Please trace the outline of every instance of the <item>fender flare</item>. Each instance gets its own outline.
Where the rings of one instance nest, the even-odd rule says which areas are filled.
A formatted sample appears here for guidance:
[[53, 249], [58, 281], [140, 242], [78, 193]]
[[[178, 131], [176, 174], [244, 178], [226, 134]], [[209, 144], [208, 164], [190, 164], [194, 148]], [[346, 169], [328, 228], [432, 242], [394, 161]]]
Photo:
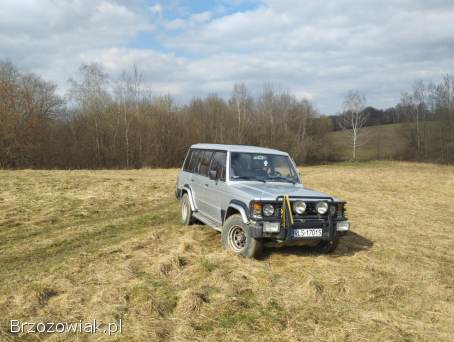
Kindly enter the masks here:
[[186, 185], [183, 186], [182, 192], [186, 191], [188, 194], [190, 204], [191, 208], [192, 211], [195, 212], [198, 210], [195, 204], [195, 202], [193, 198], [193, 195], [192, 190], [190, 186], [186, 184]]
[[238, 211], [240, 214], [244, 223], [247, 224], [249, 223], [248, 214], [249, 214], [249, 210], [247, 206], [242, 202], [237, 200], [232, 200], [229, 204], [228, 208], [232, 208]]

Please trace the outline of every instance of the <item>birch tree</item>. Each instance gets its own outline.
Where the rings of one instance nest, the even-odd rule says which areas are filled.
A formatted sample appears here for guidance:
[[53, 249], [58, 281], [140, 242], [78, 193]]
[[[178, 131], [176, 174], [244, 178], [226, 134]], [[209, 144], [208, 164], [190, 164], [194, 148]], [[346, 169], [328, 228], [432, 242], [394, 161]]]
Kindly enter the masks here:
[[144, 82], [143, 77], [136, 65], [134, 65], [131, 71], [123, 71], [121, 77], [118, 81], [115, 88], [115, 92], [120, 101], [119, 100], [118, 107], [119, 107], [118, 111], [122, 119], [124, 131], [123, 133], [124, 137], [125, 156], [125, 167], [129, 168], [131, 164], [131, 148], [134, 147], [138, 149], [140, 154], [142, 150], [140, 135], [138, 137], [139, 139], [136, 146], [131, 146], [131, 125], [134, 119], [138, 119], [139, 115], [148, 95], [147, 91], [144, 87]]
[[364, 130], [360, 130], [367, 124], [368, 114], [364, 111], [366, 103], [366, 99], [365, 96], [356, 91], [350, 91], [345, 98], [343, 108], [344, 106], [344, 111], [340, 118], [339, 124], [342, 129], [348, 134], [351, 139], [352, 153], [352, 160], [356, 161], [357, 152], [357, 148], [365, 142], [360, 142], [361, 137], [366, 134]]

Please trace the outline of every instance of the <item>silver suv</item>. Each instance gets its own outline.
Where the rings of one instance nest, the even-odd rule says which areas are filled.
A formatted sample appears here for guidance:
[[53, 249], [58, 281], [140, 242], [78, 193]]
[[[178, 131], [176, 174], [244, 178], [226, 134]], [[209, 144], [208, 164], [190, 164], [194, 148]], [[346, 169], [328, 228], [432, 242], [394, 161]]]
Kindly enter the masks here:
[[224, 247], [244, 256], [251, 257], [258, 257], [265, 244], [304, 244], [314, 246], [324, 253], [329, 253], [337, 247], [340, 236], [349, 230], [349, 223], [345, 215], [345, 202], [328, 195], [305, 188], [302, 183], [295, 163], [288, 153], [273, 149], [250, 146], [209, 144], [197, 144], [190, 147], [177, 181], [176, 196], [181, 204], [181, 222], [187, 226], [198, 220], [221, 232], [222, 243]]

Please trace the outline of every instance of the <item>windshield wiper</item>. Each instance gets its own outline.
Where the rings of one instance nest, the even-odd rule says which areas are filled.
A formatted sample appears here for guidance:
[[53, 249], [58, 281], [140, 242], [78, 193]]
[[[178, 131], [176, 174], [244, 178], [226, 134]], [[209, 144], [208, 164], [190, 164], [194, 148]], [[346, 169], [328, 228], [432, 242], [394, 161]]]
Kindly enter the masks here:
[[266, 180], [262, 178], [258, 178], [249, 176], [237, 176], [239, 177], [235, 177], [235, 179], [250, 180], [255, 180], [260, 181], [264, 183], [266, 183]]
[[271, 176], [267, 178], [270, 179], [279, 179], [284, 180], [293, 184], [296, 184], [296, 182], [292, 179], [288, 177], [284, 176]]

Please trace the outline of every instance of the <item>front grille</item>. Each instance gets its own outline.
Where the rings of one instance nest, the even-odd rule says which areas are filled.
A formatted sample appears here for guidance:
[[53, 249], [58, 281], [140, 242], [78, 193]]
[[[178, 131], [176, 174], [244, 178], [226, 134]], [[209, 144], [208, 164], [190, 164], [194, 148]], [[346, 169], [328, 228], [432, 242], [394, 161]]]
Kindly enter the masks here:
[[[314, 202], [306, 202], [306, 211], [301, 216], [310, 215], [316, 215], [318, 214], [316, 208], [316, 203]], [[295, 216], [299, 216], [299, 215], [296, 214]]]

